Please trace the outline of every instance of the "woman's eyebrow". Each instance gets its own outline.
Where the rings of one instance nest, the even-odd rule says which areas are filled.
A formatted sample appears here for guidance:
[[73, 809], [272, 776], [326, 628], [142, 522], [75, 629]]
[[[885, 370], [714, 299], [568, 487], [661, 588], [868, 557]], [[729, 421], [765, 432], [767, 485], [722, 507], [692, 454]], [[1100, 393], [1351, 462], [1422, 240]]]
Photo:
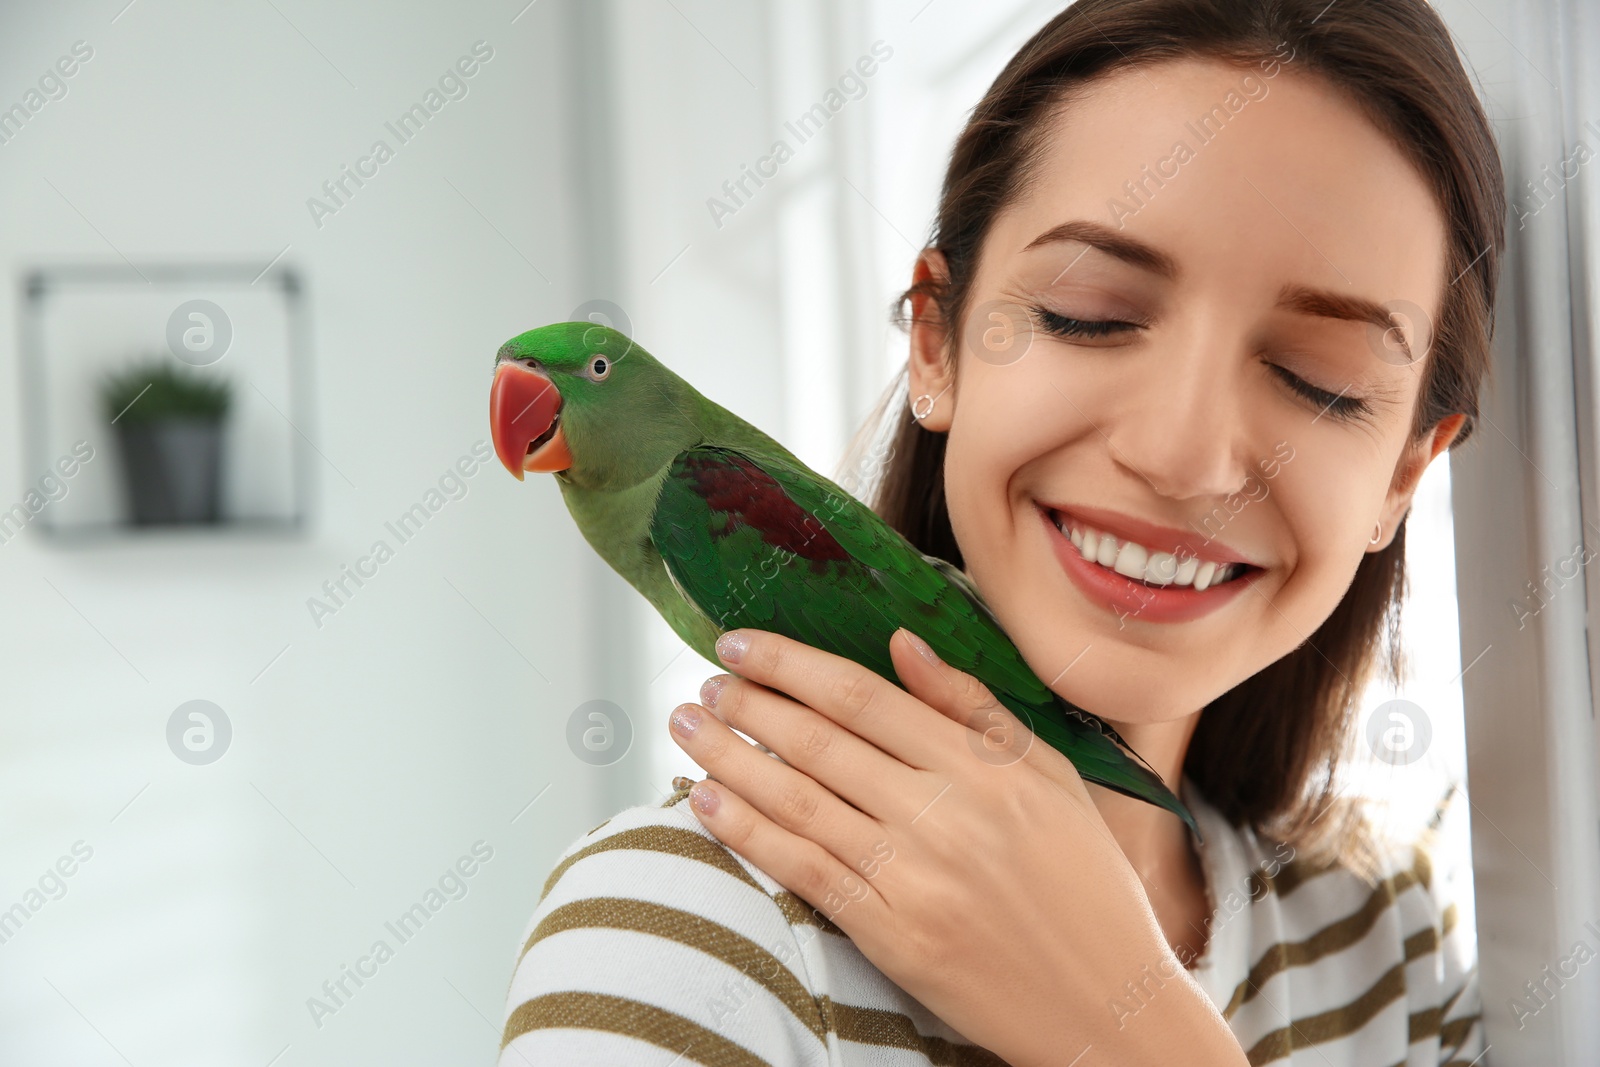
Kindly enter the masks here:
[[1391, 311], [1377, 302], [1364, 297], [1347, 295], [1287, 282], [1280, 291], [1278, 302], [1279, 308], [1306, 315], [1370, 323], [1386, 331], [1397, 325]]
[[1082, 243], [1105, 252], [1118, 259], [1167, 279], [1174, 279], [1178, 273], [1177, 263], [1172, 257], [1148, 244], [1129, 237], [1105, 225], [1086, 220], [1073, 220], [1058, 225], [1039, 235], [1022, 250], [1026, 251], [1053, 242], [1069, 241]]

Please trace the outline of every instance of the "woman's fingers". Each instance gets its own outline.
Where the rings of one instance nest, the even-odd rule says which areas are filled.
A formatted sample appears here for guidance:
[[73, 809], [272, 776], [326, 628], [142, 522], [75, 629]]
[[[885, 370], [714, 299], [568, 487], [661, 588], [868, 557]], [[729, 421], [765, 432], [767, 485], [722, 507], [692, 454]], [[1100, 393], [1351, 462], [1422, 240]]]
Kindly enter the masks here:
[[909, 693], [967, 728], [967, 745], [971, 754], [984, 765], [1002, 768], [1025, 762], [1075, 798], [1082, 808], [1093, 804], [1080, 773], [1067, 757], [1039, 738], [1029, 724], [999, 702], [985, 686], [974, 677], [943, 662], [931, 649], [919, 649], [912, 633], [902, 628], [890, 642], [891, 654], [899, 674]]
[[813, 841], [785, 830], [732, 790], [704, 780], [693, 785], [688, 801], [703, 825], [725, 845], [756, 865], [850, 936], [882, 914], [883, 900], [871, 887], [871, 881], [894, 856], [894, 849], [885, 836], [874, 837], [861, 855], [849, 863]]
[[907, 765], [920, 769], [940, 765], [960, 736], [956, 725], [917, 713], [920, 702], [911, 698], [899, 686], [851, 660], [822, 651], [776, 633], [755, 629], [730, 630], [717, 641], [717, 650], [725, 666], [738, 675], [794, 698]]
[[723, 797], [735, 792], [757, 811], [791, 835], [806, 838], [848, 865], [871, 853], [872, 843], [882, 834], [875, 819], [847, 803], [801, 771], [757, 750], [708, 710], [690, 702], [675, 709], [670, 721], [673, 737], [706, 772], [727, 787], [718, 791]]
[[947, 664], [922, 640], [905, 628], [899, 628], [889, 642], [891, 655], [898, 674], [908, 693], [965, 729], [964, 742], [970, 754], [989, 766], [1006, 766], [1017, 762], [1030, 752], [1036, 740], [1028, 726], [1000, 702], [983, 683], [973, 676]]
[[[708, 679], [701, 692], [702, 701], [721, 722], [761, 743], [797, 770], [864, 812], [876, 816], [897, 811], [916, 778], [917, 772], [824, 715], [765, 686], [736, 675], [721, 675]], [[807, 648], [819, 658], [828, 654]]]

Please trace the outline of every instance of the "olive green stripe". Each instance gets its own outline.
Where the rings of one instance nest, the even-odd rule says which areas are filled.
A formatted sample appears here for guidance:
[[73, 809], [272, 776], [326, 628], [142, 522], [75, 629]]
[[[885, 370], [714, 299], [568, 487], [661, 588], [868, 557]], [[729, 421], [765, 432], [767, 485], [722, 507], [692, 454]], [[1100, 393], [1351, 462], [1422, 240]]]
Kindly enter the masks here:
[[1408, 1021], [1408, 1043], [1414, 1043], [1438, 1035], [1440, 1031], [1440, 1021], [1443, 1017], [1444, 1009], [1435, 1007], [1411, 1014]]
[[1416, 848], [1413, 868], [1417, 882], [1425, 889], [1431, 889], [1432, 875], [1432, 861], [1430, 852], [1425, 848]]
[[790, 891], [783, 890], [772, 897], [790, 925], [808, 925], [817, 927], [820, 931], [843, 937], [847, 936], [824, 915]]
[[[1372, 892], [1359, 910], [1343, 919], [1322, 928], [1308, 938], [1297, 942], [1277, 942], [1264, 951], [1245, 979], [1237, 986], [1223, 1015], [1228, 1020], [1241, 1007], [1253, 999], [1272, 977], [1295, 966], [1303, 966], [1355, 944], [1370, 931], [1380, 915], [1394, 905], [1399, 893], [1417, 881], [1417, 873], [1413, 870], [1400, 872], [1382, 882]], [[1414, 958], [1408, 940], [1407, 959]]]
[[1005, 1067], [1004, 1061], [979, 1046], [952, 1042], [942, 1037], [921, 1034], [907, 1015], [886, 1010], [846, 1005], [823, 996], [823, 1009], [828, 1018], [830, 1029], [843, 1041], [922, 1052], [936, 1067]]
[[1259, 865], [1253, 869], [1247, 880], [1246, 888], [1253, 900], [1260, 900], [1266, 893], [1271, 892], [1282, 898], [1289, 896], [1300, 887], [1315, 878], [1341, 868], [1337, 862], [1314, 863], [1306, 859], [1292, 859], [1278, 866], [1276, 874], [1269, 874]]
[[771, 1067], [768, 1061], [709, 1029], [675, 1013], [631, 999], [590, 992], [559, 992], [539, 996], [520, 1005], [508, 1017], [501, 1044], [502, 1051], [516, 1037], [541, 1029], [581, 1029], [607, 1032], [643, 1040], [680, 1055], [680, 1062], [698, 1063], [707, 1067]]
[[[1481, 1016], [1476, 1014], [1449, 1021], [1437, 1030], [1419, 1032], [1416, 1014], [1411, 1017], [1411, 1043], [1437, 1036], [1441, 1053], [1448, 1052], [1452, 1054], [1458, 1051], [1475, 1024], [1480, 1021]], [[1442, 1007], [1421, 1014], [1435, 1014], [1440, 1017], [1446, 1016], [1463, 989], [1457, 990]], [[1470, 1061], [1454, 1058], [1444, 1063], [1441, 1067], [1478, 1067], [1479, 1061]], [[1395, 1067], [1404, 1067], [1403, 1063]]]
[[801, 1024], [821, 1038], [826, 1029], [814, 998], [783, 963], [760, 945], [725, 926], [695, 914], [650, 902], [623, 898], [597, 897], [582, 899], [555, 909], [537, 925], [523, 948], [519, 961], [538, 941], [557, 933], [575, 929], [608, 929], [632, 931], [664, 938], [712, 956], [762, 986], [776, 999], [785, 1005]]
[[1446, 1022], [1439, 1030], [1440, 1048], [1448, 1048], [1453, 1052], [1459, 1049], [1466, 1040], [1474, 1025], [1482, 1019], [1479, 1013]]
[[1410, 1042], [1414, 1043], [1435, 1036], [1439, 1037], [1441, 1049], [1453, 1049], [1461, 1044], [1476, 1019], [1476, 1015], [1441, 1023], [1457, 997], [1453, 996], [1446, 1005], [1413, 1014], [1410, 1018]]
[[1440, 937], [1438, 933], [1431, 925], [1422, 929], [1404, 941], [1404, 958], [1408, 961], [1415, 959], [1420, 956], [1438, 949], [1440, 942]]
[[1314, 864], [1305, 860], [1292, 860], [1282, 866], [1274, 879], [1263, 879], [1268, 882], [1280, 897], [1287, 897], [1302, 885], [1316, 877], [1337, 869], [1339, 865], [1335, 863]]
[[1294, 1050], [1336, 1040], [1357, 1031], [1389, 1004], [1405, 994], [1404, 963], [1394, 966], [1360, 997], [1344, 1006], [1294, 1021], [1288, 1026], [1269, 1032], [1253, 1045], [1247, 1053], [1248, 1062], [1253, 1065], [1265, 1063], [1287, 1056]]
[[[818, 927], [821, 931], [844, 937], [844, 933], [826, 917], [819, 913], [810, 905], [789, 890], [780, 890], [773, 898], [791, 925], [803, 924]], [[688, 796], [692, 782], [690, 784], [680, 787], [661, 804], [663, 808], [674, 806]]]
[[559, 878], [574, 864], [587, 857], [612, 850], [627, 849], [660, 852], [700, 861], [736, 878], [760, 892], [766, 893], [726, 848], [716, 841], [690, 830], [652, 825], [621, 831], [575, 852], [557, 864], [548, 877], [540, 896], [542, 902]]
[[1242, 1006], [1248, 985], [1248, 979], [1238, 984], [1228, 1004], [1223, 1010], [1222, 1014], [1225, 1020], [1230, 1021], [1237, 1010]]

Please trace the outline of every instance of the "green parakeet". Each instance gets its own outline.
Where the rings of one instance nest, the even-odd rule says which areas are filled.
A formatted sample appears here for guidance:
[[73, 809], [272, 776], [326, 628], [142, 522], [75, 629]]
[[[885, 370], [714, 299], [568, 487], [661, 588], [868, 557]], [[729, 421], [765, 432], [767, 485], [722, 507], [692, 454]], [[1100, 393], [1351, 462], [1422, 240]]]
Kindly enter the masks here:
[[871, 510], [760, 430], [705, 397], [622, 332], [589, 322], [562, 322], [521, 333], [498, 350], [490, 402], [493, 443], [500, 460], [520, 480], [526, 470], [553, 473], [569, 511], [595, 552], [646, 597], [688, 646], [716, 664], [715, 640], [725, 630], [746, 627], [768, 630], [852, 660], [899, 685], [886, 643], [899, 625], [922, 637], [945, 662], [977, 678], [1039, 737], [1068, 757], [1084, 779], [1172, 811], [1199, 837], [1194, 817], [1153, 771], [1104, 723], [1054, 694], [1032, 671], [965, 576], [949, 563], [923, 554]]

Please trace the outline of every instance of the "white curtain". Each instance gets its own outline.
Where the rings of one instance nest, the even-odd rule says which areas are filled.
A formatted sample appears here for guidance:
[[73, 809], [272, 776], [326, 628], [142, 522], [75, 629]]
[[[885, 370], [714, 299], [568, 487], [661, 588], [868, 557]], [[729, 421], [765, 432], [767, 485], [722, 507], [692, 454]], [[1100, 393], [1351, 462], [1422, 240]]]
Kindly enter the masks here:
[[1600, 1064], [1600, 965], [1576, 962], [1600, 947], [1600, 827], [1592, 661], [1597, 636], [1588, 623], [1597, 572], [1584, 564], [1600, 547], [1596, 510], [1593, 356], [1594, 171], [1584, 163], [1599, 149], [1600, 89], [1593, 59], [1600, 29], [1593, 6], [1546, 0], [1443, 0], [1439, 6], [1469, 58], [1501, 143], [1509, 187], [1508, 250], [1502, 281], [1493, 370], [1476, 439], [1452, 457], [1463, 661], [1483, 655], [1464, 677], [1482, 992], [1489, 1062], [1496, 1064]]

